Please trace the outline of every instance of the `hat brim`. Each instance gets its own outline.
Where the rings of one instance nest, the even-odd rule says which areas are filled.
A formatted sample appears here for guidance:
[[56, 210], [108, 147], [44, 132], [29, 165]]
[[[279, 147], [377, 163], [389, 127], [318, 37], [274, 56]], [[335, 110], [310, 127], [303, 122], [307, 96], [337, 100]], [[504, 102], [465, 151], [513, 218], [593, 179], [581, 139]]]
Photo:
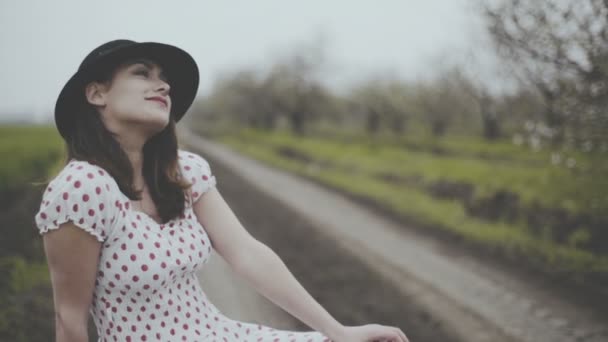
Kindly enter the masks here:
[[55, 105], [55, 123], [61, 135], [65, 137], [69, 136], [73, 128], [73, 117], [78, 114], [78, 105], [84, 96], [84, 86], [91, 81], [91, 77], [98, 71], [116, 67], [121, 63], [134, 58], [145, 58], [158, 63], [169, 80], [171, 103], [171, 115], [176, 123], [182, 118], [193, 102], [197, 93], [199, 82], [199, 71], [196, 63], [192, 56], [182, 49], [171, 45], [154, 42], [143, 42], [121, 48], [101, 58], [92, 65], [86, 66], [80, 69], [66, 82], [59, 95]]

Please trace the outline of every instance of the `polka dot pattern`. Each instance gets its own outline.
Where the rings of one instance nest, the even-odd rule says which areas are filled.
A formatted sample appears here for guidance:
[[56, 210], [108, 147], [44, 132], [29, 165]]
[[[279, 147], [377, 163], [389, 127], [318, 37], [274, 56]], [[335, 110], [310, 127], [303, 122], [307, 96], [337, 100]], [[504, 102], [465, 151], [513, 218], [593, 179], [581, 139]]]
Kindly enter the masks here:
[[199, 155], [188, 151], [182, 151], [180, 156], [184, 162], [183, 168], [182, 169], [185, 177], [189, 182], [193, 184], [191, 189], [192, 193], [192, 203], [194, 203], [207, 191], [214, 186], [216, 186], [217, 181], [214, 175], [212, 174], [209, 163]]
[[[41, 234], [53, 229], [57, 229], [61, 223], [71, 220], [103, 243], [90, 313], [93, 317], [99, 337], [99, 341], [240, 341], [325, 342], [330, 340], [320, 332], [278, 330], [267, 326], [230, 319], [221, 313], [208, 299], [201, 287], [196, 274], [208, 261], [213, 252], [212, 243], [204, 228], [197, 219], [190, 202], [181, 216], [161, 225], [145, 213], [135, 210], [131, 207], [129, 198], [122, 194], [113, 178], [102, 168], [87, 162], [71, 160], [45, 190], [39, 210], [35, 217], [36, 224]], [[192, 197], [194, 202], [217, 183], [206, 160], [197, 154], [179, 149], [179, 162], [182, 175], [192, 183]]]
[[71, 221], [94, 236], [101, 242], [105, 241], [110, 235], [114, 229], [117, 218], [117, 213], [113, 202], [119, 198], [110, 186], [109, 180], [114, 181], [103, 169], [83, 161], [71, 161], [48, 185], [44, 192], [39, 211], [35, 216], [35, 221], [41, 233], [57, 228], [63, 223]]

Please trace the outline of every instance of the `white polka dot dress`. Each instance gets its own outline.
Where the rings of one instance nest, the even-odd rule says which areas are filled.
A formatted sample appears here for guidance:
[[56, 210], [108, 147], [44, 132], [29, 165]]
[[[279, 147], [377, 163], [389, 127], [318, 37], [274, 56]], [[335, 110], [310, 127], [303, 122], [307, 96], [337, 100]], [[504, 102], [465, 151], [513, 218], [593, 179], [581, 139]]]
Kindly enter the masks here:
[[[209, 259], [213, 250], [210, 239], [194, 214], [191, 204], [187, 203], [184, 213], [166, 224], [160, 224], [146, 214], [130, 207], [130, 200], [120, 190], [114, 179], [102, 168], [84, 161], [71, 160], [48, 185], [43, 194], [40, 210], [35, 214], [35, 222], [41, 234], [57, 228], [61, 224], [70, 220], [101, 242], [102, 247], [90, 313], [94, 319], [100, 341], [281, 341], [314, 342], [331, 341], [320, 332], [279, 330], [263, 325], [233, 320], [225, 316], [210, 302], [200, 286], [196, 273]], [[178, 154], [181, 173], [192, 183], [192, 194], [194, 202], [217, 182], [206, 160], [197, 154], [179, 149]]]

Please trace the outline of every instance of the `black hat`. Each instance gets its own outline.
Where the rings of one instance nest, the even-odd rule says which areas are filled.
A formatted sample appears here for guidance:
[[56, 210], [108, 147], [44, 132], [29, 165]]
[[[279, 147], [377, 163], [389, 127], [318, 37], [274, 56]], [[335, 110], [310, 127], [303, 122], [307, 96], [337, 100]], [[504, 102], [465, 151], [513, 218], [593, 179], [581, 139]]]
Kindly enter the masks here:
[[192, 56], [183, 50], [174, 46], [155, 42], [137, 42], [129, 40], [120, 39], [105, 43], [94, 49], [84, 58], [77, 71], [65, 84], [58, 97], [55, 107], [55, 120], [58, 131], [65, 138], [69, 137], [73, 128], [74, 116], [78, 115], [78, 104], [84, 96], [84, 87], [93, 77], [101, 72], [109, 71], [128, 59], [144, 57], [158, 63], [169, 80], [171, 101], [171, 115], [175, 122], [179, 121], [193, 102], [197, 92], [199, 83], [199, 73], [197, 65]]

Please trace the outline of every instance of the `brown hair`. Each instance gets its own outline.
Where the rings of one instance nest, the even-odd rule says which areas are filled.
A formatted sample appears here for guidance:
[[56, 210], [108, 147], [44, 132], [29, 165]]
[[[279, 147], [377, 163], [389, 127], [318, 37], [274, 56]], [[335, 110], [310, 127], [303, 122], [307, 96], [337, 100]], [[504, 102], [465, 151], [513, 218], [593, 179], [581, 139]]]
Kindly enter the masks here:
[[[79, 114], [74, 117], [73, 129], [68, 138], [64, 139], [66, 153], [64, 162], [66, 166], [71, 159], [86, 161], [99, 166], [106, 170], [116, 181], [122, 193], [132, 200], [141, 200], [141, 191], [135, 190], [133, 182], [133, 168], [127, 155], [115, 138], [115, 134], [109, 131], [102, 122], [100, 114], [94, 106], [88, 102], [83, 90], [78, 100], [78, 110]], [[161, 131], [149, 139], [143, 146], [143, 177], [162, 222], [165, 223], [182, 214], [185, 208], [186, 192], [192, 185], [183, 178], [178, 168], [178, 145], [173, 116], [171, 116], [168, 125]], [[90, 82], [95, 81], [111, 85], [117, 68], [99, 70]], [[124, 62], [120, 65], [129, 64]]]

